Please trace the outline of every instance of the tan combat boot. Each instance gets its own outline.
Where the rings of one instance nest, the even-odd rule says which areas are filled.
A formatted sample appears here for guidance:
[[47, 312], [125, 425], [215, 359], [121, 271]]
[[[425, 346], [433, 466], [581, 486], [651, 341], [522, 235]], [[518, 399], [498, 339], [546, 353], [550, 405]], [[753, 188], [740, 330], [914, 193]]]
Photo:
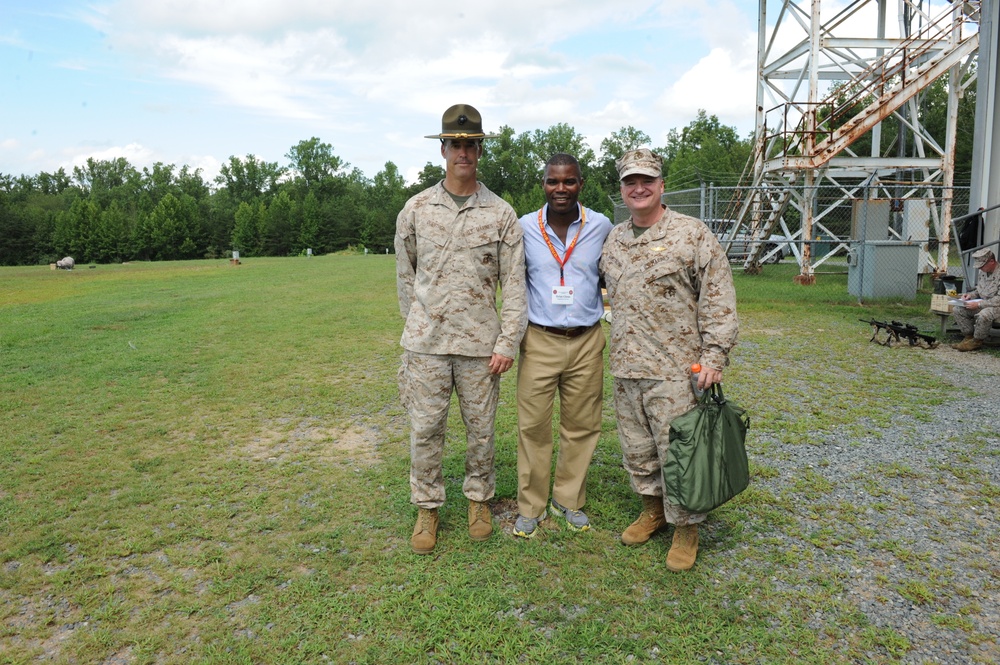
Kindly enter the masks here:
[[621, 540], [625, 545], [638, 545], [647, 542], [653, 534], [666, 526], [662, 497], [642, 495], [643, 509], [638, 519], [634, 522], [622, 533]]
[[683, 526], [676, 526], [671, 547], [666, 560], [666, 565], [669, 570], [676, 572], [686, 571], [694, 566], [698, 548], [698, 524]]
[[439, 523], [438, 508], [430, 509], [418, 508], [418, 515], [411, 540], [411, 547], [416, 554], [430, 554], [434, 549], [436, 542], [436, 535]]
[[470, 501], [468, 513], [469, 529], [469, 535], [472, 540], [477, 541], [485, 541], [491, 536], [492, 531], [491, 513], [487, 502], [480, 502]]
[[966, 335], [961, 342], [956, 343], [949, 345], [954, 349], [958, 350], [960, 346], [973, 340], [974, 336], [970, 335]]
[[970, 351], [974, 351], [980, 349], [983, 345], [983, 340], [974, 338], [970, 340], [964, 341], [954, 348], [962, 352]]

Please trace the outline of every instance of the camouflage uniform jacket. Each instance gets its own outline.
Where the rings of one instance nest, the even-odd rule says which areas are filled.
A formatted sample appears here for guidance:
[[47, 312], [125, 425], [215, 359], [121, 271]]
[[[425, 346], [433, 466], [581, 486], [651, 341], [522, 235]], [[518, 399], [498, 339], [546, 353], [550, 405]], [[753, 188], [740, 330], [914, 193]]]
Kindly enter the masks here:
[[1000, 307], [1000, 268], [995, 268], [991, 274], [988, 274], [983, 271], [979, 271], [976, 288], [969, 296], [982, 298], [981, 308], [990, 307]]
[[660, 220], [638, 237], [634, 237], [631, 219], [613, 228], [604, 246], [600, 267], [606, 282], [611, 309], [610, 370], [614, 377], [625, 379], [681, 380], [688, 376], [690, 365], [695, 362], [722, 370], [737, 339], [738, 325], [734, 285], [728, 259], [716, 238], [700, 220], [665, 209]]
[[[512, 207], [480, 183], [479, 190], [459, 209], [441, 182], [412, 197], [398, 215], [396, 225], [397, 287], [400, 313], [406, 320], [400, 346], [417, 353], [485, 357], [497, 353], [513, 359], [527, 324], [527, 312], [522, 228]], [[502, 306], [499, 317], [497, 311], [497, 284], [502, 288]]]

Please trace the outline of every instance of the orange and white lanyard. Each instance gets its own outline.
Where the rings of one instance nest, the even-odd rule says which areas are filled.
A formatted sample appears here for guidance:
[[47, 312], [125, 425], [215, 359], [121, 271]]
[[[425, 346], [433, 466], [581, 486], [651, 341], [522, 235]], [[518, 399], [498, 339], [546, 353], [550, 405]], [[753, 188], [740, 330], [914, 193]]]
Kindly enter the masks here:
[[568, 261], [574, 249], [583, 227], [585, 223], [585, 209], [581, 204], [580, 208], [581, 214], [581, 224], [575, 236], [568, 246], [564, 257], [561, 260], [558, 253], [546, 231], [543, 214], [545, 207], [544, 205], [538, 212], [538, 221], [541, 234], [555, 260], [560, 266], [560, 286], [565, 286], [564, 279], [564, 266]]

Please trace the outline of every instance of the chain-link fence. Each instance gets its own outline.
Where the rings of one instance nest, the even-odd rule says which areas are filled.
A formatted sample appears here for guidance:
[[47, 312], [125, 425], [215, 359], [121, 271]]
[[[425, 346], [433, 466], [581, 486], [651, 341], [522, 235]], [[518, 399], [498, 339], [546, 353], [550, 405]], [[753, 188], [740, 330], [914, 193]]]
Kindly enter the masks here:
[[[940, 242], [943, 208], [949, 202], [953, 218], [963, 215], [969, 210], [969, 189], [965, 187], [944, 188], [939, 185], [911, 184], [824, 186], [781, 190], [769, 186], [752, 193], [744, 188], [706, 186], [665, 193], [662, 200], [673, 210], [702, 219], [728, 248], [730, 261], [742, 264], [761, 245], [756, 258], [763, 265], [789, 260], [803, 266], [808, 245], [808, 263], [812, 271], [847, 273], [849, 292], [860, 299], [889, 298], [913, 299], [922, 276], [947, 265], [947, 274], [962, 276], [964, 272], [954, 243], [950, 243], [945, 257], [941, 256]], [[755, 193], [761, 212], [755, 214], [769, 230], [753, 238], [749, 223], [737, 224], [740, 208], [739, 195], [745, 197]], [[802, 226], [803, 212], [808, 206], [813, 210], [810, 240], [805, 240]], [[629, 215], [623, 203], [615, 202], [615, 222], [625, 221]]]

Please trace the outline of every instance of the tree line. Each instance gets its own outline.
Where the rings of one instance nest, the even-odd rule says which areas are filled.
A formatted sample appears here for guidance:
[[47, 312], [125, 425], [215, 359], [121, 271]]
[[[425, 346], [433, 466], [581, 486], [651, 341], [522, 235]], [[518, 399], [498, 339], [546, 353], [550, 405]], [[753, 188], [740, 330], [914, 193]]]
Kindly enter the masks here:
[[[371, 179], [335, 154], [333, 146], [315, 137], [298, 142], [285, 156], [287, 163], [268, 162], [253, 155], [229, 157], [211, 183], [205, 180], [200, 169], [159, 163], [138, 170], [124, 158], [106, 160], [88, 159], [84, 165], [33, 176], [0, 174], [0, 265], [46, 264], [68, 255], [83, 263], [219, 258], [236, 249], [243, 256], [285, 256], [366, 248], [377, 253], [392, 251], [396, 216], [410, 196], [444, 179], [444, 166], [428, 161], [410, 186], [391, 160]], [[543, 130], [518, 133], [509, 126], [500, 127], [497, 138], [486, 141], [478, 178], [522, 214], [538, 209], [546, 202], [541, 184], [544, 162], [557, 151], [577, 156], [584, 180], [581, 203], [614, 218], [614, 199], [619, 193], [616, 160], [627, 150], [652, 144], [648, 134], [632, 126], [623, 127], [602, 141], [596, 152], [572, 126], [562, 123]], [[688, 126], [668, 132], [665, 145], [653, 148], [663, 157], [666, 191], [697, 187], [701, 184], [735, 186], [752, 151], [752, 136], [740, 137], [736, 129], [721, 123], [717, 117], [700, 110]], [[970, 170], [972, 132], [960, 132], [958, 169]], [[941, 90], [926, 93], [928, 120], [942, 115]], [[972, 118], [968, 102], [962, 118]]]
[[[135, 260], [165, 260], [225, 257], [235, 248], [244, 256], [285, 256], [303, 254], [309, 249], [318, 254], [363, 247], [379, 253], [392, 249], [396, 215], [409, 197], [444, 178], [444, 166], [428, 161], [413, 184], [407, 185], [397, 166], [390, 161], [371, 179], [335, 154], [333, 146], [315, 137], [301, 141], [289, 150], [284, 164], [262, 160], [254, 155], [230, 156], [210, 183], [198, 169], [159, 163], [138, 170], [124, 158], [106, 160], [88, 159], [84, 165], [33, 176], [0, 174], [0, 265], [45, 264], [67, 255], [82, 263], [105, 263]], [[612, 216], [618, 180], [614, 161], [628, 149], [651, 144], [649, 135], [633, 127], [624, 127], [603, 141], [596, 153], [572, 126], [562, 123], [543, 130], [519, 133], [509, 126], [500, 127], [498, 139], [487, 140], [480, 164], [480, 179], [522, 214], [538, 208], [545, 202], [541, 184], [544, 162], [555, 152], [567, 152], [579, 158], [585, 182], [581, 197], [584, 204]], [[702, 112], [687, 128], [671, 131], [659, 152], [665, 156], [665, 173], [669, 183], [698, 182], [699, 178], [731, 179], [741, 172], [750, 150], [749, 138], [740, 138], [734, 128], [722, 125], [717, 118]]]

